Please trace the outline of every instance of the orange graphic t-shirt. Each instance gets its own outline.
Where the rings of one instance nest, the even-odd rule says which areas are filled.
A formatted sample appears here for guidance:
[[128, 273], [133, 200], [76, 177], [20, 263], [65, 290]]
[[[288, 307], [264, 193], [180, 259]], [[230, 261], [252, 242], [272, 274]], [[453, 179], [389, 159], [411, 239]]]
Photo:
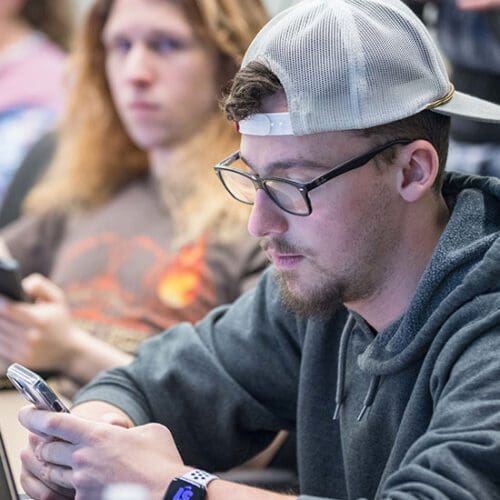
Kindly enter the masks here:
[[254, 280], [266, 264], [256, 241], [250, 238], [242, 227], [241, 240], [229, 245], [216, 244], [208, 232], [175, 252], [169, 251], [172, 232], [170, 221], [149, 180], [136, 183], [125, 189], [108, 203], [98, 209], [78, 215], [50, 215], [21, 220], [2, 234], [11, 252], [19, 261], [24, 274], [41, 271], [64, 289], [75, 320], [99, 337], [128, 352], [133, 352], [142, 340], [181, 321], [196, 322], [217, 305], [232, 301], [242, 292], [248, 281]]

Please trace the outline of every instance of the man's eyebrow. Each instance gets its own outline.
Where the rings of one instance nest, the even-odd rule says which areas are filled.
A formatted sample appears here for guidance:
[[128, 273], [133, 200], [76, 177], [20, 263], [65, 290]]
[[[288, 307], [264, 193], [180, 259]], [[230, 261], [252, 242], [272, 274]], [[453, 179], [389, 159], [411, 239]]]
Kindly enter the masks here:
[[[321, 162], [309, 159], [302, 159], [292, 158], [294, 159], [282, 160], [278, 160], [274, 162], [268, 163], [265, 167], [266, 172], [271, 172], [274, 170], [283, 170], [295, 168], [299, 167], [301, 168], [324, 169], [328, 166], [323, 162]], [[240, 155], [240, 159], [251, 169], [255, 172], [255, 168], [244, 156]]]
[[166, 37], [181, 38], [186, 38], [186, 35], [182, 34], [160, 27], [149, 27], [145, 29], [141, 27], [135, 30], [128, 27], [125, 27], [114, 30], [103, 30], [101, 37], [102, 41], [109, 41], [113, 40], [117, 38], [125, 37], [129, 38], [133, 36], [137, 31], [141, 33], [141, 36], [152, 38], [166, 36]]

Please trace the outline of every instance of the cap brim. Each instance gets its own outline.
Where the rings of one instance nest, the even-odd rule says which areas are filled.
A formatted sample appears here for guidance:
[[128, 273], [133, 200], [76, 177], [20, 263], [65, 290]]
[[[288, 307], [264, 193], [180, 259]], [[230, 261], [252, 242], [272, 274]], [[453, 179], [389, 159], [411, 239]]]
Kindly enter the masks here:
[[444, 104], [437, 107], [431, 108], [432, 111], [450, 116], [456, 116], [484, 122], [496, 123], [500, 123], [500, 105], [460, 92], [455, 91], [451, 100]]

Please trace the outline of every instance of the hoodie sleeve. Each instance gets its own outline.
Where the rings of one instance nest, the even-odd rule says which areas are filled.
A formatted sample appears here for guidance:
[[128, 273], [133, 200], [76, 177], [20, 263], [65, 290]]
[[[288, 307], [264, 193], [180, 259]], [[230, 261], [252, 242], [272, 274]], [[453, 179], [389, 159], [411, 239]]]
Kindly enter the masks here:
[[410, 446], [397, 471], [388, 477], [382, 486], [381, 499], [399, 499], [422, 498], [431, 499], [452, 498], [456, 500], [497, 498], [500, 491], [500, 365], [498, 359], [500, 348], [500, 311], [497, 306], [496, 312], [488, 317], [476, 318], [474, 325], [469, 325], [456, 333], [450, 340], [452, 347], [443, 349], [435, 364], [435, 369], [430, 381], [430, 389], [434, 403], [431, 420], [427, 431]]
[[134, 362], [127, 366], [105, 372], [78, 394], [76, 403], [92, 400], [103, 400], [115, 405], [127, 413], [137, 425], [157, 421], [170, 428], [185, 462], [212, 470], [222, 470], [240, 463], [267, 446], [279, 429], [292, 429], [295, 425], [295, 415], [300, 357], [300, 348], [296, 336], [298, 329], [295, 318], [282, 309], [272, 275], [267, 271], [256, 289], [248, 292], [231, 306], [218, 307], [195, 326], [183, 323], [143, 343]]

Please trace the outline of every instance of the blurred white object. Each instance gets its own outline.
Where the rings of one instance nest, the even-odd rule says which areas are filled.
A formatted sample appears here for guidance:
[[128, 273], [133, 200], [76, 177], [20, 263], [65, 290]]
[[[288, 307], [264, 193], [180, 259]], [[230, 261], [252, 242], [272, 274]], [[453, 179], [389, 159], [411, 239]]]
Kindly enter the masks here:
[[102, 500], [150, 500], [150, 495], [148, 490], [142, 485], [135, 483], [115, 483], [107, 486], [103, 492], [102, 496]]

